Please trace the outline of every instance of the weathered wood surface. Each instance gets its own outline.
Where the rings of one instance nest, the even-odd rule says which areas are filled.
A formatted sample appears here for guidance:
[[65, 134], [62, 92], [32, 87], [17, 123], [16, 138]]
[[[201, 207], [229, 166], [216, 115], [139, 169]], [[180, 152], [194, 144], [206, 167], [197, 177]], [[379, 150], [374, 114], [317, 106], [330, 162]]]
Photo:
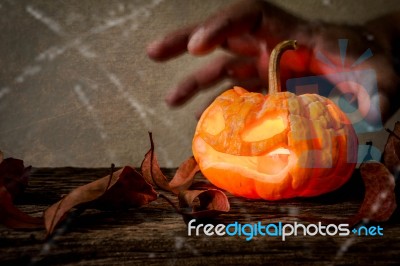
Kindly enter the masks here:
[[[240, 264], [253, 265], [265, 264], [276, 265], [346, 265], [350, 264], [367, 265], [394, 265], [400, 263], [400, 224], [397, 213], [390, 221], [378, 224], [384, 228], [384, 236], [378, 237], [366, 236], [356, 237], [352, 235], [344, 237], [298, 236], [289, 238], [284, 242], [278, 237], [257, 236], [251, 241], [246, 241], [244, 236], [238, 237], [220, 236], [188, 236], [186, 226], [181, 217], [162, 198], [142, 208], [116, 212], [87, 210], [82, 214], [70, 219], [66, 230], [58, 230], [56, 236], [50, 241], [45, 239], [45, 230], [33, 231], [17, 231], [8, 229], [0, 225], [0, 265], [117, 265], [121, 264], [138, 265], [236, 265]], [[293, 223], [296, 219], [288, 217], [276, 218], [277, 215], [285, 216], [289, 213], [303, 214], [308, 213], [323, 217], [349, 217], [357, 211], [363, 195], [363, 186], [359, 176], [355, 175], [343, 188], [331, 194], [311, 199], [299, 199], [277, 202], [252, 201], [230, 196], [231, 212], [220, 217], [213, 223], [229, 223], [235, 221], [245, 223], [262, 221], [263, 224], [280, 221]], [[42, 168], [35, 169], [30, 180], [30, 184], [23, 197], [19, 199], [18, 206], [24, 211], [36, 216], [42, 215], [42, 211], [72, 189], [107, 174], [109, 169]], [[175, 202], [175, 196], [165, 193]]]

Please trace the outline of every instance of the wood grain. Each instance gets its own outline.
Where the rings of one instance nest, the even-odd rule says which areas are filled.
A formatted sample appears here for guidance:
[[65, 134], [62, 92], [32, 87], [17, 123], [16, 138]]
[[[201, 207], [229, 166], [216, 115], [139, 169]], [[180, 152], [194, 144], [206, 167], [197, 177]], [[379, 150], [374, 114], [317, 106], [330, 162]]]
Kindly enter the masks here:
[[[365, 265], [394, 265], [400, 262], [400, 224], [397, 212], [389, 222], [379, 224], [384, 228], [384, 236], [379, 237], [365, 236], [356, 237], [352, 235], [343, 237], [304, 236], [290, 237], [284, 242], [278, 237], [256, 236], [252, 241], [246, 241], [244, 236], [239, 237], [219, 236], [188, 236], [186, 226], [183, 220], [165, 200], [159, 199], [141, 208], [115, 212], [88, 210], [81, 214], [70, 215], [65, 226], [57, 230], [54, 238], [45, 240], [45, 230], [33, 231], [16, 231], [0, 226], [0, 265], [118, 265], [122, 264], [137, 265], [235, 265], [239, 264], [254, 265], [272, 264], [277, 265], [346, 265], [350, 264]], [[251, 223], [260, 221], [264, 224], [275, 222], [292, 223], [297, 220], [288, 214], [304, 215], [310, 213], [318, 217], [331, 218], [349, 217], [357, 211], [363, 196], [363, 186], [358, 171], [347, 184], [337, 191], [323, 196], [307, 199], [297, 199], [275, 202], [255, 201], [229, 196], [232, 211], [208, 223], [228, 223], [236, 221], [243, 223]], [[109, 169], [55, 168], [41, 168], [34, 170], [27, 190], [17, 203], [22, 210], [34, 216], [41, 216], [44, 209], [74, 188], [108, 174]], [[174, 194], [164, 193], [175, 202]], [[171, 174], [176, 169], [163, 169]], [[204, 180], [199, 174], [195, 179]]]

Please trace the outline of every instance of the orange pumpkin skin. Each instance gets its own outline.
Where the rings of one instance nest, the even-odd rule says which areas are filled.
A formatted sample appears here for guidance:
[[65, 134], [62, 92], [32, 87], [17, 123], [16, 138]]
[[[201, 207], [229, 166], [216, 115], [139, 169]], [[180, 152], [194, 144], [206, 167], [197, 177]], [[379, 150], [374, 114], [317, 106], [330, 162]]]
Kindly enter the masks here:
[[268, 95], [257, 93], [251, 93], [240, 87], [235, 87], [219, 96], [205, 111], [198, 122], [192, 145], [193, 153], [202, 173], [213, 184], [235, 195], [251, 198], [260, 198], [268, 200], [277, 200], [286, 198], [315, 196], [335, 190], [344, 184], [350, 177], [356, 164], [358, 140], [352, 125], [346, 116], [331, 100], [316, 94], [306, 94], [298, 96], [289, 92], [279, 92]]

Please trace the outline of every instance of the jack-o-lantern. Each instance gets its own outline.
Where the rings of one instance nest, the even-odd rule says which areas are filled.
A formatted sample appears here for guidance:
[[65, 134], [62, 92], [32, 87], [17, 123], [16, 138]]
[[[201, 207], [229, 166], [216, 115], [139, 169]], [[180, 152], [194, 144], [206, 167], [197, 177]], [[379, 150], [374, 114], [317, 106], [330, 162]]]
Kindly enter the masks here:
[[280, 92], [279, 61], [283, 51], [296, 48], [295, 41], [286, 41], [277, 45], [271, 54], [269, 68], [269, 94], [251, 93], [240, 87], [236, 87], [221, 94], [203, 113], [198, 123], [192, 145], [193, 153], [202, 173], [211, 183], [236, 195], [251, 198], [261, 198], [269, 200], [277, 200], [286, 198], [315, 196], [335, 190], [344, 184], [352, 174], [356, 163], [358, 141], [352, 125], [346, 116], [331, 100], [316, 94], [295, 95], [289, 92]]

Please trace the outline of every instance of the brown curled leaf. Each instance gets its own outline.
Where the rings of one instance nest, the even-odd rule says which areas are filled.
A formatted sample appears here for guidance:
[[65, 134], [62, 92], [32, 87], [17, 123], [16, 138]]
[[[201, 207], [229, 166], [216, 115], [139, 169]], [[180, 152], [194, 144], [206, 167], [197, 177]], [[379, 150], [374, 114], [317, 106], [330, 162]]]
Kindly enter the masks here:
[[[220, 214], [228, 212], [230, 209], [230, 205], [227, 197], [221, 190], [215, 189], [211, 189], [207, 190], [189, 190], [181, 191], [179, 195], [179, 203], [181, 210], [188, 210], [186, 211], [182, 211], [185, 215], [194, 218], [211, 218], [216, 216]], [[198, 199], [198, 204], [195, 203], [196, 199]]]
[[30, 229], [43, 228], [43, 219], [30, 216], [20, 210], [13, 204], [13, 200], [23, 192], [27, 185], [31, 167], [30, 166], [25, 168], [22, 160], [10, 158], [4, 159], [2, 154], [0, 154], [0, 223], [10, 228], [19, 229]]
[[400, 122], [396, 122], [393, 132], [392, 130], [386, 129], [390, 134], [387, 140], [387, 142], [384, 149], [383, 157], [383, 161], [385, 165], [389, 170], [389, 171], [395, 175], [400, 171]]
[[23, 212], [13, 205], [12, 198], [11, 194], [8, 191], [4, 186], [0, 186], [0, 224], [3, 224], [7, 227], [15, 229], [36, 229], [44, 227], [43, 218], [33, 217]]
[[179, 192], [187, 189], [192, 185], [195, 174], [200, 170], [198, 165], [193, 156], [189, 158], [180, 165], [175, 174], [175, 175], [170, 182], [169, 185], [171, 191], [176, 194], [179, 194]]
[[354, 225], [365, 219], [369, 221], [380, 222], [388, 220], [396, 209], [396, 199], [394, 191], [395, 187], [395, 181], [393, 176], [387, 168], [382, 163], [375, 161], [368, 161], [361, 164], [360, 169], [361, 175], [363, 179], [365, 187], [365, 194], [363, 202], [358, 212], [354, 217], [350, 218], [349, 224]]
[[149, 132], [151, 146], [150, 150], [146, 154], [144, 160], [142, 161], [141, 168], [142, 173], [147, 182], [153, 185], [166, 191], [169, 191], [177, 194], [181, 191], [186, 189], [190, 187], [193, 182], [194, 176], [199, 170], [197, 163], [193, 156], [189, 158], [181, 164], [171, 181], [169, 181], [167, 176], [164, 175], [159, 166], [155, 152], [155, 148], [151, 132]]
[[112, 186], [110, 183], [109, 187], [105, 193], [95, 201], [94, 207], [101, 209], [124, 209], [134, 207], [140, 207], [149, 203], [157, 199], [157, 193], [150, 184], [146, 182], [142, 175], [133, 168], [127, 166], [124, 167], [119, 179]]
[[141, 165], [141, 171], [146, 181], [155, 186], [167, 191], [170, 191], [169, 185], [167, 177], [163, 174], [158, 163], [158, 161], [156, 155], [154, 151], [154, 144], [151, 131], [149, 134], [151, 146], [150, 150], [145, 154], [145, 157]]
[[113, 173], [111, 177], [109, 175], [75, 189], [58, 202], [49, 207], [44, 213], [45, 225], [48, 234], [51, 234], [57, 226], [73, 208], [80, 207], [85, 208], [89, 207], [102, 208], [116, 208], [139, 207], [149, 203], [157, 198], [157, 194], [153, 189], [151, 185], [147, 183], [141, 174], [131, 167], [125, 165], [125, 167]]
[[28, 179], [30, 174], [31, 166], [25, 168], [22, 160], [11, 158], [5, 158], [0, 164], [0, 186], [4, 186], [13, 198], [14, 199], [23, 192], [26, 187], [28, 183]]

